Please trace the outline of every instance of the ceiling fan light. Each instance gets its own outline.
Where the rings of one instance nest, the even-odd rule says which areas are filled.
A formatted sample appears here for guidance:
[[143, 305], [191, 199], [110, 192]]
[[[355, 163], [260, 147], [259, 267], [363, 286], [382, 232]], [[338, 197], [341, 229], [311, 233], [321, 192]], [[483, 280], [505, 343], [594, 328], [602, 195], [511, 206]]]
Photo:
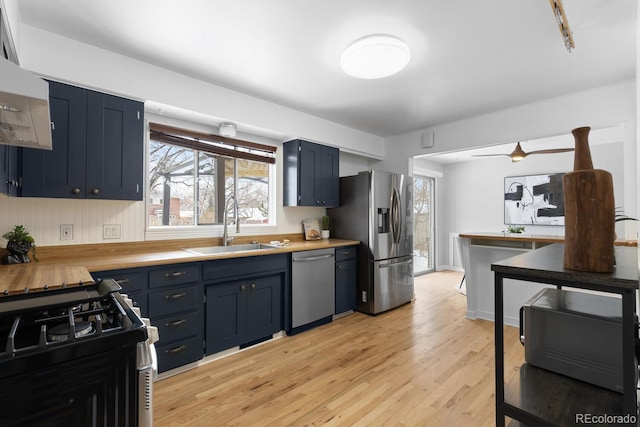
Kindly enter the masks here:
[[341, 57], [341, 66], [344, 72], [351, 76], [362, 79], [376, 79], [386, 77], [395, 74], [405, 68], [410, 60], [410, 50], [407, 44], [395, 37], [387, 35], [370, 35], [357, 40], [347, 47]]

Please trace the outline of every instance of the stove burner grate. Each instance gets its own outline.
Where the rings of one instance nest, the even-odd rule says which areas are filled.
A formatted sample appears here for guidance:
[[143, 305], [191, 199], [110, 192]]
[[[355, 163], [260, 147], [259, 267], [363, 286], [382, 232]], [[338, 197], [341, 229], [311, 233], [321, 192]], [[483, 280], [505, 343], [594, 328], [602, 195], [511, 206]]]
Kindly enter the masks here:
[[[50, 329], [47, 336], [50, 341], [64, 341], [70, 338], [71, 332], [71, 324], [60, 324]], [[92, 323], [89, 321], [82, 321], [75, 323], [75, 339], [90, 334], [94, 329]]]

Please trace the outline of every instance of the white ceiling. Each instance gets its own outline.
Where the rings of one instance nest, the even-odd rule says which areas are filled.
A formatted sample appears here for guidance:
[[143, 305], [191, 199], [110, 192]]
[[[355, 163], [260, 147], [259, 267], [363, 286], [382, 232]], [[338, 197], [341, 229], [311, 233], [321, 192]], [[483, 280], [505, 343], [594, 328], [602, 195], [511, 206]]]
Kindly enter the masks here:
[[[382, 137], [418, 130], [433, 125], [590, 88], [635, 78], [636, 0], [563, 0], [576, 46], [571, 53], [566, 52], [548, 0], [445, 0], [327, 0], [323, 1], [293, 0], [114, 0], [106, 1], [42, 0], [22, 0], [18, 2], [23, 23], [174, 70], [209, 82], [287, 106]], [[393, 34], [407, 42], [413, 54], [408, 68], [395, 75], [381, 80], [358, 80], [341, 73], [339, 62], [342, 51], [354, 40], [375, 33]]]

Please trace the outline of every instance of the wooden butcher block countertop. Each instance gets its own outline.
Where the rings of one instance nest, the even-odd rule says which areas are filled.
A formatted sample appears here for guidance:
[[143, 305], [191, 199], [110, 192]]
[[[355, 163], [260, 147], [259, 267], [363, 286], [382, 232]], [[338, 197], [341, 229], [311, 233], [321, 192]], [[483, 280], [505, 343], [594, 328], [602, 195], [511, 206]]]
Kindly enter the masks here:
[[[515, 241], [526, 241], [540, 243], [564, 243], [564, 236], [546, 235], [540, 235], [524, 233], [492, 232], [470, 232], [468, 233], [460, 233], [458, 237], [480, 240], [492, 240]], [[637, 246], [637, 240], [616, 240], [614, 243], [615, 246]]]
[[279, 248], [205, 255], [198, 255], [184, 249], [221, 245], [221, 238], [215, 238], [151, 241], [102, 244], [53, 246], [45, 247], [37, 247], [37, 256], [39, 261], [33, 261], [27, 264], [7, 265], [0, 265], [0, 295], [34, 292], [66, 286], [76, 286], [82, 283], [94, 282], [90, 272], [150, 266], [211, 260], [275, 254], [345, 246], [357, 245], [360, 241], [339, 239], [326, 239], [314, 241], [303, 241], [299, 235], [263, 235], [259, 236], [238, 236], [232, 245], [256, 242], [269, 244], [272, 240], [281, 242], [286, 239], [291, 242]]

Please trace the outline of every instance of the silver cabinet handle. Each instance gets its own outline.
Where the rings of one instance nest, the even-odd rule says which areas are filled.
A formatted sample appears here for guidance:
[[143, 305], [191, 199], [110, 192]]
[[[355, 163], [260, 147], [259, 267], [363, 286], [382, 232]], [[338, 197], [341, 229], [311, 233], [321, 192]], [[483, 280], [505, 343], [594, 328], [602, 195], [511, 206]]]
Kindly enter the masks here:
[[177, 327], [182, 325], [186, 323], [186, 319], [182, 319], [174, 321], [170, 322], [167, 322], [165, 323], [165, 327]]
[[182, 293], [178, 293], [170, 295], [165, 295], [165, 300], [176, 300], [186, 296], [188, 294], [185, 292], [180, 292]]
[[240, 288], [241, 291], [244, 291], [246, 289], [246, 285], [241, 285]]
[[176, 271], [178, 272], [167, 273], [165, 274], [165, 278], [177, 278], [187, 274], [185, 271]]
[[130, 281], [130, 279], [119, 279], [121, 280], [116, 280], [116, 283], [120, 284], [120, 285], [129, 283]]
[[332, 258], [334, 257], [334, 254], [326, 254], [328, 255], [315, 256], [300, 258], [293, 258], [293, 262], [307, 262]]
[[99, 194], [99, 190], [95, 188], [90, 192], [95, 195]]
[[256, 285], [257, 284], [253, 283], [250, 285], [252, 290], [255, 290], [256, 289]]
[[165, 354], [173, 354], [178, 353], [186, 349], [186, 345], [181, 345], [181, 346], [166, 350], [165, 349]]
[[79, 194], [81, 190], [79, 188], [75, 188], [71, 191], [75, 194]]

